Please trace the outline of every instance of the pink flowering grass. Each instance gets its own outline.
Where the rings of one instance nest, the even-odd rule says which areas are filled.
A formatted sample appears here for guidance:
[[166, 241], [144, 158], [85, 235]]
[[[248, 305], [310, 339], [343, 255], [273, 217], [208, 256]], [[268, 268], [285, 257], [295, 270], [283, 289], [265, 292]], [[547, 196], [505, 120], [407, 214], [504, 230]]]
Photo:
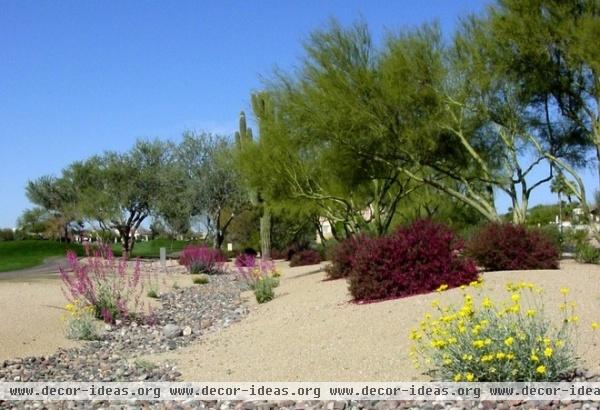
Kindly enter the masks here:
[[67, 269], [60, 267], [60, 276], [63, 282], [63, 292], [69, 302], [81, 301], [94, 308], [94, 315], [108, 323], [113, 323], [118, 319], [128, 319], [139, 309], [144, 286], [141, 280], [140, 262], [137, 260], [131, 273], [127, 271], [127, 261], [123, 259], [115, 259], [109, 247], [103, 246], [94, 250], [87, 249], [90, 255], [85, 262], [78, 260], [77, 255], [72, 251], [67, 252]]
[[280, 275], [278, 272], [273, 261], [269, 260], [264, 260], [252, 257], [252, 255], [247, 255], [252, 258], [244, 258], [243, 263], [237, 264], [236, 265], [238, 277], [247, 284], [250, 289], [255, 289], [258, 283], [263, 279], [276, 278]]

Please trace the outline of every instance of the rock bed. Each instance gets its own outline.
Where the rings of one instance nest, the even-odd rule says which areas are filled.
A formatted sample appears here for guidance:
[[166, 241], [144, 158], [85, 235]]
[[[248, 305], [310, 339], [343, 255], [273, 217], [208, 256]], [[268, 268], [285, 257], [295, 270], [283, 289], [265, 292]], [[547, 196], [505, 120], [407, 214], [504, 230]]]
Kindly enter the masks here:
[[[101, 340], [87, 342], [81, 347], [66, 349], [60, 349], [52, 355], [40, 357], [28, 357], [5, 361], [0, 364], [0, 382], [27, 381], [101, 381], [105, 382], [118, 381], [175, 381], [181, 374], [169, 363], [154, 365], [142, 360], [136, 360], [137, 356], [172, 350], [186, 345], [205, 334], [228, 326], [244, 317], [248, 311], [240, 299], [240, 283], [236, 281], [233, 275], [211, 276], [209, 284], [174, 290], [160, 297], [161, 306], [152, 312], [153, 325], [118, 322], [114, 325], [105, 327], [101, 335]], [[12, 403], [21, 407], [38, 408], [40, 403], [28, 403]], [[0, 408], [12, 406], [0, 402]], [[53, 407], [53, 403], [46, 403], [42, 407]]]

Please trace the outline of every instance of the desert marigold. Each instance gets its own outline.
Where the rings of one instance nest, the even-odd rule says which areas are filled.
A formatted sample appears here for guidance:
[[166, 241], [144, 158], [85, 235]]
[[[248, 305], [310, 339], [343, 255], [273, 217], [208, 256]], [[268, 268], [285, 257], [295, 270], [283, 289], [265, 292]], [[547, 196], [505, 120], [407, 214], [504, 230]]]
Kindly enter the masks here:
[[546, 367], [543, 365], [541, 365], [536, 368], [536, 372], [540, 374], [545, 374], [546, 372]]
[[564, 295], [567, 295], [569, 292], [570, 291], [569, 288], [564, 287], [560, 289], [560, 293]]
[[553, 349], [551, 347], [547, 347], [544, 351], [544, 356], [549, 358], [552, 357], [553, 353]]
[[472, 373], [468, 372], [465, 375], [465, 379], [470, 382], [474, 380], [474, 375]]
[[489, 297], [485, 297], [482, 302], [481, 305], [483, 308], [492, 308], [493, 306], [493, 304], [490, 298]]
[[473, 346], [477, 348], [483, 348], [485, 346], [485, 342], [482, 340], [477, 340], [473, 341]]
[[504, 342], [504, 344], [508, 346], [512, 346], [514, 342], [514, 338], [512, 336], [510, 337], [506, 338]]
[[599, 328], [599, 324], [598, 323], [594, 321], [594, 322], [591, 323], [591, 326], [592, 330], [597, 330]]

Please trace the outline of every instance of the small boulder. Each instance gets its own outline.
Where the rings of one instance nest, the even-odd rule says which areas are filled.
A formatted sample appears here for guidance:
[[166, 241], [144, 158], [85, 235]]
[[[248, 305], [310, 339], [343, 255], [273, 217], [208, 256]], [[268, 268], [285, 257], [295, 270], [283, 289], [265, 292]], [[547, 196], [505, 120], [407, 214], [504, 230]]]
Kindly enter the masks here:
[[170, 339], [171, 338], [177, 337], [182, 335], [182, 329], [178, 326], [174, 324], [166, 324], [163, 329], [163, 333], [165, 337]]
[[182, 332], [183, 336], [190, 336], [192, 333], [192, 328], [189, 326], [185, 326], [187, 327], [184, 327]]

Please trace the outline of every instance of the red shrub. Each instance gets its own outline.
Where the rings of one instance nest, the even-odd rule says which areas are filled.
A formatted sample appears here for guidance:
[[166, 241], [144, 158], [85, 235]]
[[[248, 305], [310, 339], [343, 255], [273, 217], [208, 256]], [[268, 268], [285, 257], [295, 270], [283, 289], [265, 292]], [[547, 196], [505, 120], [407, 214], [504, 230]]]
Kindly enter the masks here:
[[320, 253], [314, 250], [303, 250], [294, 253], [290, 260], [290, 267], [302, 266], [309, 265], [319, 264], [322, 259]]
[[187, 245], [183, 250], [179, 260], [179, 263], [187, 268], [190, 273], [198, 273], [215, 274], [223, 272], [223, 264], [227, 260], [220, 251], [216, 249], [203, 246], [191, 245]]
[[284, 250], [275, 249], [271, 249], [271, 255], [270, 255], [273, 260], [282, 259], [284, 259], [284, 261], [287, 257], [287, 252]]
[[326, 271], [328, 279], [336, 279], [348, 277], [351, 271], [353, 259], [358, 247], [363, 237], [350, 237], [341, 242], [337, 243], [330, 256], [331, 264], [327, 266]]
[[451, 288], [477, 280], [478, 274], [474, 262], [461, 256], [462, 242], [457, 240], [453, 232], [443, 225], [426, 220], [420, 220], [407, 227], [400, 229], [390, 236], [362, 240], [355, 253], [349, 278], [349, 289], [355, 300], [362, 301], [402, 297], [434, 291], [444, 284]]
[[529, 229], [521, 225], [515, 225], [508, 223], [492, 223], [482, 227], [467, 244], [466, 253], [475, 259], [477, 263], [488, 270], [558, 269], [559, 250], [552, 240], [536, 229]]

